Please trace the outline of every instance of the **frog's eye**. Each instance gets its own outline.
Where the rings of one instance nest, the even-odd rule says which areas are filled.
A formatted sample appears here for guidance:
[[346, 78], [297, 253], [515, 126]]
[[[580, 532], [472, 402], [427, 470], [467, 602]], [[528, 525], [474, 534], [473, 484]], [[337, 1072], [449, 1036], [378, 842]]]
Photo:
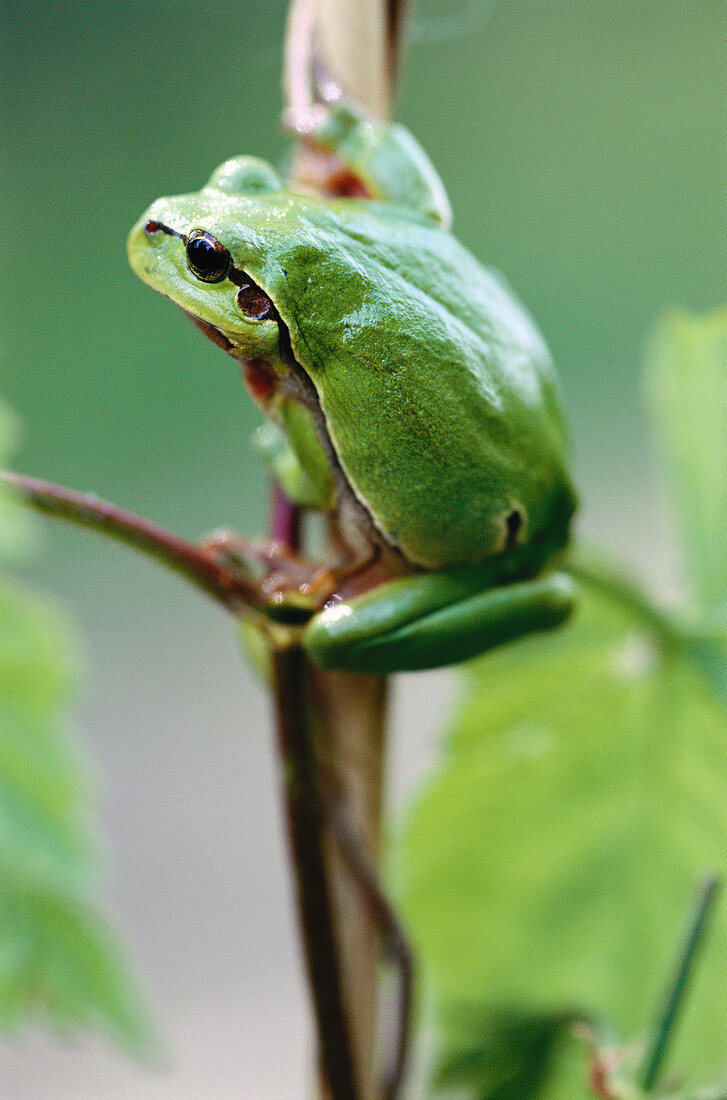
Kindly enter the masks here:
[[237, 304], [243, 314], [251, 320], [263, 320], [273, 316], [274, 308], [271, 301], [255, 283], [247, 280], [241, 283], [237, 295]]
[[203, 281], [212, 283], [220, 281], [226, 277], [231, 265], [231, 259], [229, 251], [212, 235], [201, 229], [195, 229], [188, 235], [186, 247], [188, 267], [196, 277]]

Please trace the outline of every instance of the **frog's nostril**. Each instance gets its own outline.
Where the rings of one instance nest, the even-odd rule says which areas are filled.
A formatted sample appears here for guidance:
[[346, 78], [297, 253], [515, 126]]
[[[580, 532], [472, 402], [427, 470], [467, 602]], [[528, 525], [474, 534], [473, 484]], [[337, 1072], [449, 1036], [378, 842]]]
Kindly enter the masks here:
[[184, 235], [164, 224], [152, 219], [148, 219], [144, 226], [144, 231], [147, 235], [152, 236], [159, 232], [185, 240]]

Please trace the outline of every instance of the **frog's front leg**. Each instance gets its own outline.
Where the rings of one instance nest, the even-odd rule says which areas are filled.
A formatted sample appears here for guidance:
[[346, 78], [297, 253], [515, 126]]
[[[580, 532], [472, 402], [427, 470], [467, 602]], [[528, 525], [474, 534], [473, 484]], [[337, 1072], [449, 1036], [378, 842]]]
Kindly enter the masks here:
[[389, 582], [367, 594], [345, 602], [332, 602], [310, 621], [303, 634], [303, 645], [314, 662], [328, 668], [381, 673], [430, 669], [466, 660], [496, 646], [534, 632], [554, 628], [567, 618], [573, 608], [576, 594], [574, 581], [566, 573], [553, 573], [534, 579], [516, 581], [483, 590], [477, 587], [478, 569], [458, 570], [422, 574]]

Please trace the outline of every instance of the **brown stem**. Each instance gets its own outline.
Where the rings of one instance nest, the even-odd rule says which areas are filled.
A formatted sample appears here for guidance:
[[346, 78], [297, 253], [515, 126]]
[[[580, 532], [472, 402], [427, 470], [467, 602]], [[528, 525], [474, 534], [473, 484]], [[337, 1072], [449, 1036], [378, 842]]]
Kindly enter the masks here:
[[[335, 792], [357, 846], [371, 865], [376, 867], [379, 858], [386, 681], [383, 676], [315, 670], [315, 706], [320, 719], [320, 761], [326, 780]], [[328, 867], [333, 893], [346, 1002], [349, 1007], [354, 1051], [356, 1059], [361, 1096], [366, 1100], [380, 1097], [380, 1078], [376, 1063], [376, 1045], [379, 992], [378, 972], [381, 932], [377, 919], [351, 870], [349, 863], [332, 833], [328, 847]]]
[[[402, 976], [398, 1036], [393, 1066], [385, 1077], [384, 1098], [397, 1095], [406, 1058], [412, 965], [394, 915], [378, 886], [370, 858], [377, 850], [384, 681], [380, 677], [318, 672], [314, 674], [303, 652], [282, 638], [272, 654], [274, 691], [286, 787], [286, 802], [304, 942], [315, 1007], [322, 1061], [322, 1075], [331, 1100], [355, 1100], [372, 1094], [376, 977], [375, 938], [382, 933], [399, 963]], [[21, 501], [40, 511], [96, 531], [136, 549], [176, 571], [234, 613], [263, 619], [264, 601], [256, 587], [212, 553], [131, 512], [95, 497], [30, 477], [0, 471], [0, 478]], [[328, 766], [332, 766], [342, 788], [348, 840], [343, 839], [343, 825], [337, 824], [338, 844], [371, 913], [370, 929], [355, 913], [326, 836], [326, 814], [317, 787], [319, 762], [315, 750], [324, 739]], [[293, 549], [299, 540], [299, 512], [277, 492], [272, 523]]]
[[408, 1061], [413, 984], [413, 960], [406, 937], [396, 914], [383, 891], [375, 869], [362, 848], [342, 805], [340, 797], [329, 795], [326, 800], [327, 812], [335, 833], [337, 842], [352, 874], [362, 892], [386, 946], [399, 967], [400, 983], [396, 1030], [391, 1049], [391, 1061], [384, 1071], [381, 1093], [383, 1100], [396, 1100], [404, 1078]]
[[318, 739], [311, 703], [310, 669], [300, 647], [274, 649], [272, 654], [273, 680], [279, 742], [285, 788], [288, 832], [292, 851], [298, 905], [308, 974], [313, 996], [323, 1079], [331, 1100], [355, 1100], [360, 1095], [352, 1047], [347, 1005], [344, 996], [331, 885], [328, 871], [325, 838], [325, 814], [318, 782], [318, 766], [315, 747]]
[[159, 561], [180, 574], [235, 613], [255, 613], [262, 610], [261, 598], [254, 585], [216, 561], [202, 549], [144, 518], [90, 494], [80, 493], [46, 481], [2, 471], [0, 478], [20, 500], [38, 510], [97, 531], [115, 540], [126, 544]]
[[[298, 791], [296, 768], [308, 760], [315, 769], [314, 783], [321, 784], [327, 776], [329, 786], [335, 790], [359, 851], [372, 866], [378, 852], [385, 682], [382, 677], [326, 672], [312, 668], [303, 653], [297, 654], [299, 684], [276, 675], [273, 685], [278, 716], [288, 714], [288, 736], [309, 741], [307, 746], [280, 745], [295, 879], [298, 884], [298, 911], [322, 1055], [319, 1096], [328, 1100], [334, 1096], [329, 1065], [336, 1067], [349, 1058], [337, 1047], [344, 1044], [350, 1055], [358, 1098], [368, 1100], [380, 1096], [375, 1065], [375, 1049], [378, 983], [377, 966], [380, 936], [379, 913], [374, 911], [334, 836], [334, 823], [323, 804], [304, 822], [299, 821], [322, 796], [322, 791], [299, 802], [292, 796]], [[291, 549], [297, 549], [300, 535], [299, 513], [278, 490], [274, 496], [269, 526], [279, 540], [284, 534]], [[311, 860], [318, 884], [314, 893], [325, 897], [325, 920], [308, 904], [307, 872], [300, 859]], [[343, 1007], [335, 1035], [329, 1035], [326, 1008], [336, 997]], [[331, 920], [331, 934], [320, 931]], [[280, 693], [295, 691], [292, 701]], [[313, 854], [304, 850], [309, 843]], [[317, 866], [319, 854], [324, 862]]]

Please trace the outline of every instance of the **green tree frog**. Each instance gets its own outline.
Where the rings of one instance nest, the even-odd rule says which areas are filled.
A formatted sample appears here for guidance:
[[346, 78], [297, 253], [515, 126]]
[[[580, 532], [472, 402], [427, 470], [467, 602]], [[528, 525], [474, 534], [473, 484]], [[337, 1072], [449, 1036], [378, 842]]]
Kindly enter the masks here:
[[129, 236], [129, 259], [139, 277], [180, 306], [207, 336], [241, 363], [248, 388], [277, 427], [267, 447], [284, 491], [305, 506], [333, 512], [351, 560], [385, 562], [377, 583], [364, 590], [345, 581], [302, 631], [302, 643], [321, 666], [374, 672], [427, 668], [459, 661], [525, 633], [554, 626], [567, 616], [574, 600], [572, 581], [550, 565], [565, 543], [574, 506], [556, 378], [546, 346], [533, 322], [501, 277], [481, 265], [448, 231], [449, 209], [442, 181], [409, 131], [367, 119], [342, 103], [326, 110], [305, 140], [316, 164], [327, 166], [312, 195], [300, 183], [287, 185], [267, 163], [245, 155], [226, 161], [198, 193], [159, 199], [146, 211]]

